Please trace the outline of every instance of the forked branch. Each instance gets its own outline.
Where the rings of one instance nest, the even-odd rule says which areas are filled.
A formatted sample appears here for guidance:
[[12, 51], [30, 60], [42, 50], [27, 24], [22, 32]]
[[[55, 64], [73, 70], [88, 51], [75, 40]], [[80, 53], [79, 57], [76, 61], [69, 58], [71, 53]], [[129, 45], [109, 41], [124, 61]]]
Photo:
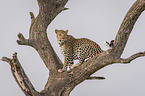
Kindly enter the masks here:
[[14, 52], [13, 57], [14, 58], [10, 59], [6, 57], [3, 57], [1, 60], [9, 63], [11, 67], [11, 71], [16, 81], [20, 87], [22, 91], [23, 91], [26, 96], [40, 96], [40, 95], [35, 89], [28, 78], [23, 69], [19, 61], [18, 62], [17, 53], [15, 53]]
[[30, 41], [29, 39], [25, 39], [25, 37], [21, 34], [23, 33], [19, 33], [18, 36], [19, 40], [17, 40], [17, 43], [20, 45], [27, 45], [31, 46]]

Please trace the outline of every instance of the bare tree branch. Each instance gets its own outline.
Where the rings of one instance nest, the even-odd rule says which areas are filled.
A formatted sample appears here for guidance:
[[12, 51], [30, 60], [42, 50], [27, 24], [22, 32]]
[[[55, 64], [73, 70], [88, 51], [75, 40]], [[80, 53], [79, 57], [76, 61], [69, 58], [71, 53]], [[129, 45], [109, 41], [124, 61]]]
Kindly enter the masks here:
[[137, 58], [144, 56], [145, 56], [145, 52], [140, 52], [138, 53], [137, 53], [133, 55], [126, 59], [121, 58], [119, 59], [114, 60], [116, 64], [117, 63], [126, 63], [124, 64], [129, 63]]
[[[35, 40], [28, 38], [30, 39], [25, 39], [25, 38], [22, 33], [19, 33], [18, 36], [19, 41], [18, 39], [17, 42], [19, 45], [27, 45], [32, 47], [36, 45]], [[30, 12], [31, 20], [31, 24], [32, 26], [35, 20], [35, 17], [33, 13], [34, 12]], [[37, 49], [36, 46], [35, 48]]]
[[125, 47], [130, 34], [133, 28], [135, 23], [140, 15], [145, 9], [145, 0], [136, 0], [136, 1], [129, 10], [124, 19], [117, 34], [115, 39], [114, 50], [111, 51], [114, 51], [114, 56], [117, 58], [119, 58], [123, 52]]
[[17, 40], [17, 43], [20, 45], [27, 45], [32, 46], [32, 43], [29, 42], [32, 42], [28, 39], [24, 39], [26, 38], [21, 34], [23, 33], [19, 33], [18, 36], [19, 40]]
[[104, 77], [100, 77], [92, 76], [94, 77], [89, 77], [85, 79], [88, 80], [95, 80], [93, 79], [102, 80], [106, 78]]
[[2, 57], [2, 59], [1, 60], [6, 62], [10, 64], [11, 66], [11, 61], [13, 60], [6, 57]]
[[11, 71], [16, 81], [20, 87], [22, 91], [23, 91], [26, 96], [40, 96], [40, 95], [35, 89], [28, 78], [23, 69], [21, 65], [18, 60], [17, 55], [17, 53], [14, 53], [13, 55], [13, 59], [10, 59], [6, 57], [3, 57], [1, 60], [9, 63], [11, 67]]
[[31, 20], [31, 24], [34, 23], [35, 17], [33, 13], [34, 12], [30, 12]]

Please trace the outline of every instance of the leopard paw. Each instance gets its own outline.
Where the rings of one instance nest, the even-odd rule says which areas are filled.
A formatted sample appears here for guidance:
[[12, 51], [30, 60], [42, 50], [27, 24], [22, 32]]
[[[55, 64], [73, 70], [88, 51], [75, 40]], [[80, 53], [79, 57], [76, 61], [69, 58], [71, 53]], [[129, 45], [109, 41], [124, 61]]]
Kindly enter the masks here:
[[64, 72], [66, 70], [60, 69], [59, 68], [58, 72]]

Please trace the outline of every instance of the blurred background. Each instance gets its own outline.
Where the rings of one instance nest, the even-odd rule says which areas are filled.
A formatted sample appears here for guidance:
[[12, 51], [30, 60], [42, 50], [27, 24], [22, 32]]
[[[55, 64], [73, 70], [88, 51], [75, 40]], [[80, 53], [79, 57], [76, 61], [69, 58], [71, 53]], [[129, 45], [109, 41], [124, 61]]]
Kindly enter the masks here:
[[[127, 12], [132, 5], [136, 0], [69, 0], [66, 6], [69, 10], [63, 12], [58, 15], [52, 22], [48, 27], [47, 31], [49, 39], [53, 47], [60, 58], [63, 62], [63, 56], [60, 51], [59, 47], [57, 43], [55, 32], [54, 30], [57, 29], [69, 30], [69, 34], [73, 35], [76, 38], [88, 38], [96, 42], [100, 45], [103, 50], [107, 50], [107, 47], [102, 43], [105, 41], [110, 41], [114, 39], [121, 24]], [[17, 35], [20, 31], [27, 39], [29, 37], [29, 33], [30, 23], [31, 19], [30, 18], [29, 12], [33, 12], [37, 17], [38, 11], [38, 5], [36, 0], [3, 0], [0, 4], [0, 59], [4, 56], [11, 58], [13, 53], [16, 52], [18, 53], [18, 57], [25, 71], [35, 88], [39, 91], [43, 90], [44, 87], [48, 78], [48, 71], [38, 54], [34, 49], [28, 46], [21, 46], [16, 43]], [[87, 80], [80, 84], [71, 92], [70, 96], [145, 96], [145, 91], [144, 93], [145, 85], [145, 74], [144, 76], [145, 70], [145, 57], [141, 57], [133, 61], [129, 64], [125, 65], [121, 64], [114, 64], [106, 67], [93, 74], [95, 76], [103, 76], [107, 79], [103, 80]], [[128, 41], [127, 45], [121, 58], [127, 58], [131, 55], [140, 52], [145, 51], [145, 44], [143, 43], [145, 40], [144, 35], [145, 37], [144, 29], [145, 31], [145, 13], [143, 12], [136, 23]], [[21, 90], [13, 77], [11, 73], [10, 67], [8, 63], [0, 61], [0, 96], [25, 96]]]

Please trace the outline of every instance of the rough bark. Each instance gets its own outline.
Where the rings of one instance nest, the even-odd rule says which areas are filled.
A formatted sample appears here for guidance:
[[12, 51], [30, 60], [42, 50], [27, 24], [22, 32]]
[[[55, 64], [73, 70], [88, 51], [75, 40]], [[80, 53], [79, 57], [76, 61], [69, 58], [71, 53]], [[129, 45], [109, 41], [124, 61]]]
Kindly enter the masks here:
[[68, 96], [70, 93], [75, 87], [75, 86], [79, 84], [85, 80], [98, 79], [104, 79], [104, 77], [91, 77], [92, 74], [96, 72], [100, 69], [108, 65], [116, 63], [129, 63], [133, 60], [139, 57], [144, 56], [145, 56], [145, 52], [140, 52], [133, 55], [126, 59], [121, 58], [121, 56], [123, 52], [128, 39], [131, 32], [135, 23], [140, 15], [145, 9], [145, 0], [137, 0], [132, 6], [129, 10], [124, 19], [122, 23], [114, 41], [114, 46], [110, 49], [99, 54], [93, 58], [85, 62], [81, 65], [75, 68], [71, 71], [64, 72], [58, 73], [58, 69], [62, 68], [63, 64], [62, 63], [56, 54], [50, 43], [48, 39], [46, 30], [48, 26], [57, 15], [61, 12], [68, 9], [64, 7], [68, 0], [37, 0], [39, 7], [39, 13], [37, 17], [35, 18], [32, 12], [30, 12], [31, 20], [31, 26], [29, 32], [29, 37], [27, 40], [20, 32], [18, 35], [19, 40], [16, 42], [20, 45], [27, 45], [33, 47], [39, 54], [44, 63], [48, 69], [49, 71], [49, 77], [44, 89], [40, 92], [37, 92], [26, 75], [24, 71], [17, 58], [16, 54], [14, 54], [13, 59], [10, 59], [6, 57], [2, 57], [4, 58], [0, 59], [9, 63], [11, 67], [12, 73], [15, 79], [21, 88], [25, 95], [30, 96]]
[[15, 53], [14, 52], [13, 57], [14, 58], [10, 59], [6, 57], [4, 57], [0, 60], [5, 61], [9, 63], [11, 67], [11, 71], [16, 81], [26, 96], [42, 96], [40, 95], [39, 94], [35, 89], [28, 78], [23, 69], [21, 65], [18, 60], [17, 55], [17, 53]]

